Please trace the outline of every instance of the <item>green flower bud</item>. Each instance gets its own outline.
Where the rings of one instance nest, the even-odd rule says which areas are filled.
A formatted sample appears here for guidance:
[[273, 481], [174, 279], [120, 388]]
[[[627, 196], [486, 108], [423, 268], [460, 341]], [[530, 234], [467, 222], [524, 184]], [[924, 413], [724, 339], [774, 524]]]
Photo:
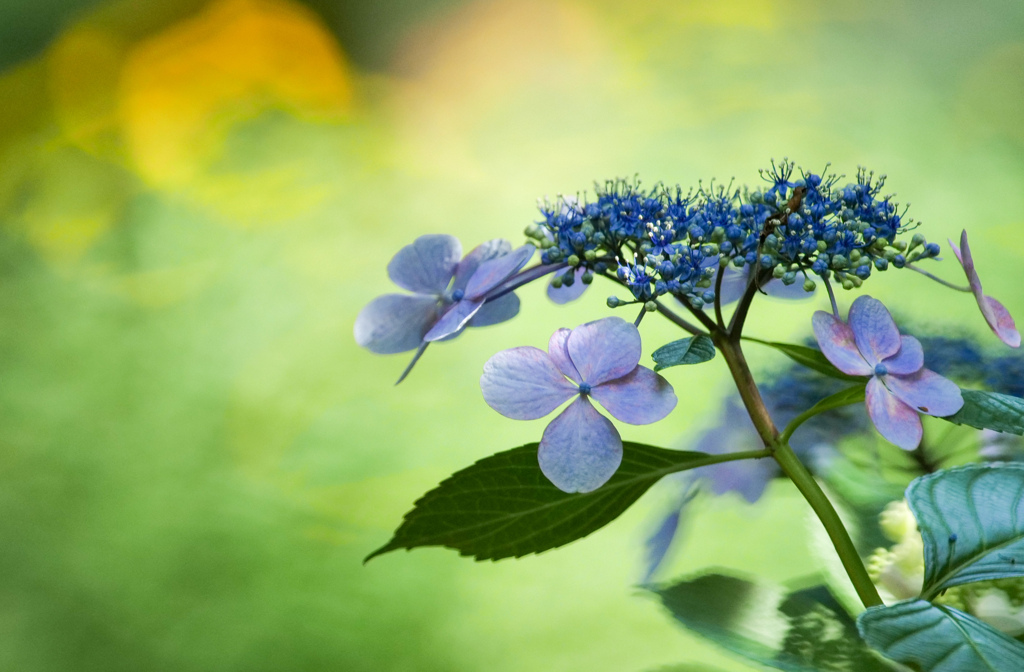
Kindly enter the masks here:
[[657, 310], [657, 304], [653, 301], [647, 301], [644, 305], [645, 311], [649, 312], [653, 312]]
[[581, 277], [581, 281], [586, 285], [591, 284], [594, 278], [593, 272], [589, 271], [585, 271]]
[[782, 278], [786, 274], [787, 270], [784, 264], [779, 264], [774, 267], [772, 273], [773, 277], [777, 279]]
[[811, 292], [815, 290], [816, 284], [814, 280], [807, 278], [803, 284], [803, 288], [805, 292]]
[[573, 267], [573, 268], [577, 267], [580, 263], [580, 259], [576, 254], [572, 254], [566, 260], [569, 266]]

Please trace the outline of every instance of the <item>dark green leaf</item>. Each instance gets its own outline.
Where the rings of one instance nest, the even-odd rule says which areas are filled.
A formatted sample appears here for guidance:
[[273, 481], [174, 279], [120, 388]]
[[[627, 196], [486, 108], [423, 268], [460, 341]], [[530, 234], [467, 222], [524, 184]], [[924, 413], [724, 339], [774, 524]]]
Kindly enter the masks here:
[[925, 575], [922, 597], [930, 599], [952, 586], [973, 582], [1024, 575], [1024, 464], [1011, 464], [1001, 465], [973, 465], [942, 471], [916, 479], [907, 489], [906, 498], [917, 519], [924, 543]]
[[565, 493], [550, 483], [538, 467], [537, 442], [494, 455], [456, 473], [418, 500], [388, 543], [368, 556], [367, 560], [392, 550], [428, 546], [445, 546], [480, 560], [522, 556], [558, 547], [590, 534], [616, 518], [658, 480], [668, 474], [721, 461], [721, 456], [673, 450], [626, 442], [621, 466], [605, 485], [589, 493]]
[[854, 622], [822, 586], [789, 594], [782, 586], [758, 583], [720, 574], [708, 574], [689, 581], [683, 581], [656, 591], [673, 616], [688, 628], [729, 650], [758, 663], [789, 672], [837, 672], [841, 671], [874, 672], [890, 671], [892, 667], [872, 654], [859, 637]]
[[965, 405], [957, 413], [944, 419], [957, 424], [962, 424], [981, 429], [986, 429], [1019, 435], [1024, 434], [1024, 399], [999, 393], [974, 390], [961, 390]]
[[652, 359], [656, 362], [655, 371], [679, 365], [686, 365], [702, 363], [714, 358], [716, 350], [712, 341], [708, 336], [702, 334], [678, 340], [663, 346], [652, 352]]
[[923, 600], [913, 600], [886, 607], [873, 607], [862, 613], [858, 619], [859, 632], [869, 645], [890, 658], [906, 665], [912, 665], [923, 672], [1009, 672], [1024, 669], [1024, 645], [1003, 634], [970, 615], [942, 605], [935, 605]]
[[774, 348], [786, 355], [799, 364], [823, 374], [837, 379], [854, 382], [866, 381], [864, 377], [851, 376], [842, 372], [831, 363], [820, 350], [805, 346], [784, 343], [765, 341], [750, 337], [744, 337], [744, 339]]

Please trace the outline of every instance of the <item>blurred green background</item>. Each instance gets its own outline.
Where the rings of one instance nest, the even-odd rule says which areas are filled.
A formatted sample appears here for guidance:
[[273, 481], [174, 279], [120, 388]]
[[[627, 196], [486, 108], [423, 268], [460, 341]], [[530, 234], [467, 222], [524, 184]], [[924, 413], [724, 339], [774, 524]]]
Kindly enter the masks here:
[[[860, 164], [890, 175], [889, 184], [936, 242], [968, 228], [987, 291], [1024, 316], [1020, 268], [1024, 205], [1024, 6], [1021, 2], [752, 0], [713, 2], [310, 0], [3, 0], [0, 14], [0, 670], [448, 671], [587, 670], [747, 670], [744, 664], [682, 631], [640, 590], [641, 544], [669, 490], [655, 491], [610, 527], [564, 549], [517, 561], [477, 564], [441, 549], [391, 554], [363, 567], [360, 559], [384, 542], [414, 500], [447, 474], [485, 455], [538, 438], [546, 421], [513, 422], [492, 413], [479, 397], [478, 376], [485, 359], [502, 347], [545, 344], [552, 330], [606, 315], [603, 287], [561, 310], [547, 302], [539, 285], [526, 288], [519, 318], [430, 349], [406, 383], [392, 387], [407, 357], [377, 357], [354, 346], [354, 316], [374, 296], [391, 290], [383, 267], [397, 249], [423, 233], [452, 232], [467, 247], [500, 235], [518, 242], [538, 197], [587, 189], [595, 179], [632, 175], [686, 185], [713, 177], [757, 183], [757, 170], [774, 157], [852, 175]], [[814, 571], [806, 508], [790, 486], [778, 483], [757, 508], [730, 497], [701, 502], [668, 576], [715, 565], [783, 581]], [[713, 422], [728, 386], [719, 362], [670, 373], [681, 403], [670, 420], [626, 431], [625, 438], [679, 447]], [[992, 340], [972, 300], [903, 272], [874, 277], [869, 291], [916, 320], [965, 327]], [[793, 305], [760, 301], [749, 330], [762, 337], [802, 339], [819, 298]], [[664, 323], [648, 318], [643, 333], [648, 351], [676, 336]], [[748, 353], [764, 375], [783, 364], [773, 353]], [[959, 283], [959, 269], [946, 263], [937, 272]]]

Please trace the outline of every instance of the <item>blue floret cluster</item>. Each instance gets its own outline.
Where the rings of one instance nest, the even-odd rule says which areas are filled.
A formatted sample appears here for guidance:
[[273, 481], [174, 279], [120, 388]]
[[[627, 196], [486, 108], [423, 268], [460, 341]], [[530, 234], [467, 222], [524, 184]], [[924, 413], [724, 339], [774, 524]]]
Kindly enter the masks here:
[[787, 159], [760, 172], [767, 186], [753, 190], [727, 185], [701, 186], [689, 192], [659, 184], [647, 190], [638, 181], [614, 180], [596, 186], [593, 200], [563, 197], [540, 204], [542, 219], [525, 231], [541, 250], [544, 264], [566, 263], [568, 268], [552, 280], [556, 287], [580, 281], [589, 284], [596, 274], [613, 275], [630, 290], [637, 302], [646, 302], [669, 294], [697, 308], [715, 300], [714, 279], [720, 265], [758, 274], [758, 286], [775, 277], [789, 286], [801, 280], [806, 291], [814, 291], [816, 277], [853, 290], [875, 272], [938, 256], [940, 247], [916, 233], [909, 242], [897, 238], [916, 226], [883, 190], [885, 178], [860, 168], [854, 181], [839, 187], [842, 177], [825, 171], [820, 174], [799, 170]]

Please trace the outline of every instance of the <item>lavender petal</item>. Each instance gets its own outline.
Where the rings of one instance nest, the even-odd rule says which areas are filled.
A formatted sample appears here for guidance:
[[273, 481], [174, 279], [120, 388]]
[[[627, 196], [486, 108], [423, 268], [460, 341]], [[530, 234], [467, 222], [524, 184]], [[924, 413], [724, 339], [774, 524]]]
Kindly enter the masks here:
[[596, 321], [587, 323], [572, 330], [567, 342], [567, 348], [572, 361], [584, 380], [592, 386], [619, 378], [631, 372], [639, 363], [642, 346], [640, 336], [636, 326], [617, 317], [609, 317]]
[[873, 369], [861, 354], [856, 344], [852, 328], [847, 324], [836, 318], [830, 313], [822, 311], [816, 311], [812, 318], [812, 327], [819, 346], [827, 359], [841, 371], [849, 375], [863, 376], [871, 375]]
[[431, 296], [396, 294], [388, 294], [376, 298], [363, 308], [357, 317], [354, 327], [354, 336], [357, 344], [379, 354], [393, 354], [413, 350], [420, 347], [425, 335], [437, 319], [439, 311], [437, 299]]
[[598, 412], [585, 397], [580, 396], [550, 423], [545, 430], [539, 446], [538, 457], [541, 470], [555, 486], [566, 492], [591, 492], [607, 482], [619, 467], [622, 459], [622, 444], [620, 436], [612, 423]]
[[672, 386], [660, 375], [645, 367], [637, 366], [632, 372], [620, 378], [592, 387], [591, 396], [597, 401], [614, 417], [623, 422], [636, 425], [650, 424], [664, 418], [676, 407], [677, 399]]
[[503, 283], [511, 276], [522, 268], [534, 254], [536, 248], [532, 244], [527, 244], [503, 256], [481, 262], [468, 281], [465, 290], [465, 297], [474, 300], [480, 298]]
[[572, 330], [565, 328], [560, 328], [554, 332], [549, 340], [548, 349], [548, 353], [552, 360], [564, 375], [578, 384], [584, 382], [572, 361], [567, 350], [567, 340]]
[[895, 375], [887, 375], [881, 380], [898, 399], [919, 412], [940, 417], [950, 416], [960, 410], [964, 403], [959, 387], [948, 379], [928, 369], [922, 369], [907, 376]]
[[454, 236], [441, 234], [419, 236], [412, 244], [404, 246], [389, 262], [387, 272], [392, 281], [399, 286], [413, 292], [438, 296], [444, 292], [452, 278], [461, 255], [461, 244]]
[[566, 380], [547, 354], [538, 348], [524, 346], [503, 351], [492, 356], [485, 364], [480, 383], [485, 402], [499, 413], [512, 419], [529, 420], [544, 417], [578, 393], [576, 386]]
[[509, 320], [518, 314], [520, 307], [520, 300], [515, 294], [511, 293], [484, 303], [479, 310], [468, 322], [469, 327], [482, 327], [497, 324]]
[[472, 301], [468, 300], [463, 300], [451, 305], [448, 309], [423, 337], [427, 341], [434, 341], [441, 340], [456, 333], [466, 325], [469, 321], [481, 308], [485, 304], [483, 300]]
[[867, 382], [866, 393], [866, 404], [869, 416], [880, 434], [890, 442], [905, 450], [914, 450], [920, 443], [923, 431], [920, 419], [916, 411], [891, 393], [876, 376]]
[[586, 268], [581, 266], [574, 272], [574, 283], [571, 285], [563, 285], [557, 288], [549, 283], [547, 287], [547, 295], [550, 300], [555, 303], [561, 305], [571, 302], [579, 298], [589, 286], [581, 281], [582, 275], [586, 272]]
[[882, 363], [890, 374], [908, 375], [916, 372], [923, 368], [924, 364], [923, 348], [915, 337], [903, 335], [901, 339], [901, 347], [897, 354], [885, 359]]
[[508, 254], [512, 249], [511, 243], [504, 239], [494, 239], [479, 245], [469, 252], [457, 265], [454, 276], [453, 290], [461, 289], [465, 291], [468, 281], [482, 263]]
[[881, 302], [869, 296], [863, 295], [855, 300], [850, 308], [848, 321], [854, 335], [857, 346], [867, 363], [873, 367], [883, 360], [896, 354], [900, 350], [901, 344], [900, 334], [889, 312]]

